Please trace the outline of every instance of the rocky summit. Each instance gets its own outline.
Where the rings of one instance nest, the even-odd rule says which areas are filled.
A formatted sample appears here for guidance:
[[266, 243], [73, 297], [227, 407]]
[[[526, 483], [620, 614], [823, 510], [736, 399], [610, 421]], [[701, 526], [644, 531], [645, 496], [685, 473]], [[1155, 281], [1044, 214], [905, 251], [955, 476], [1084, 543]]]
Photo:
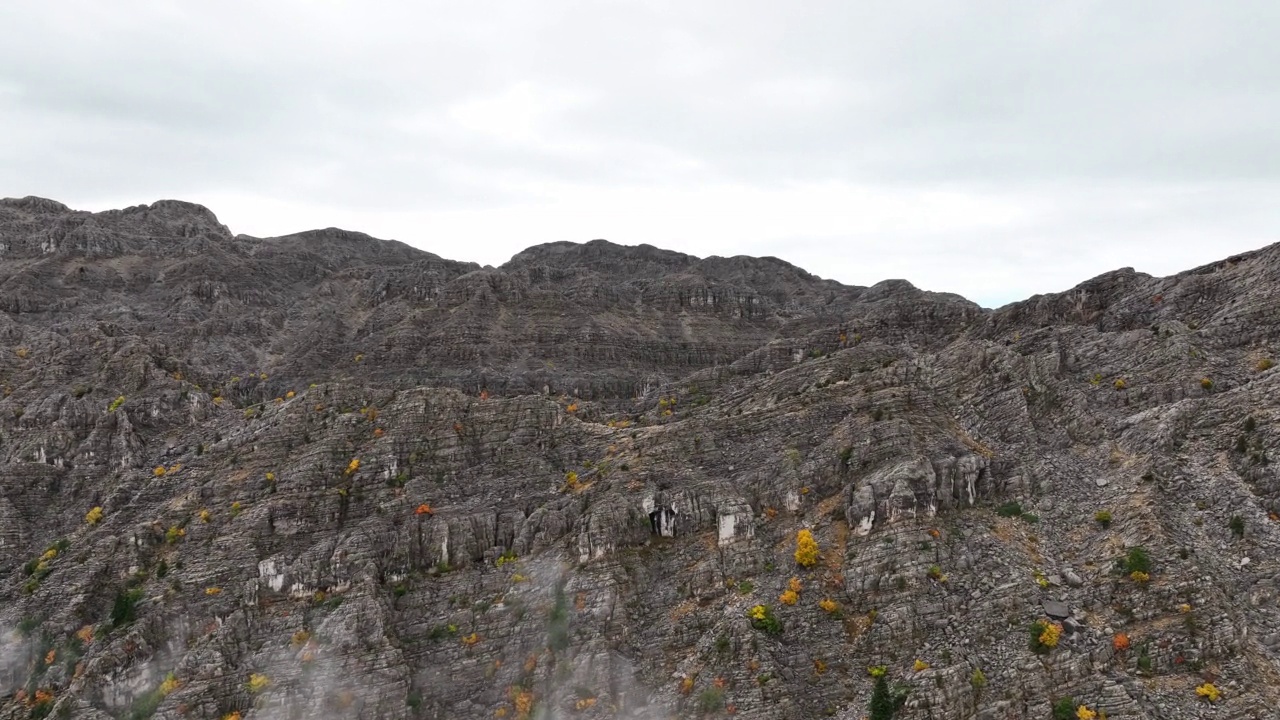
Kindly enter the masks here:
[[600, 241], [533, 246], [496, 269], [446, 258], [337, 228], [266, 239], [233, 234], [206, 208], [176, 200], [93, 214], [35, 197], [0, 201], [0, 718], [268, 719], [667, 718], [970, 720], [1273, 719], [1280, 717], [1280, 474], [1274, 464], [1280, 415], [1280, 244], [1162, 279], [1126, 269], [994, 310], [897, 280], [850, 288], [772, 258], [706, 258]]

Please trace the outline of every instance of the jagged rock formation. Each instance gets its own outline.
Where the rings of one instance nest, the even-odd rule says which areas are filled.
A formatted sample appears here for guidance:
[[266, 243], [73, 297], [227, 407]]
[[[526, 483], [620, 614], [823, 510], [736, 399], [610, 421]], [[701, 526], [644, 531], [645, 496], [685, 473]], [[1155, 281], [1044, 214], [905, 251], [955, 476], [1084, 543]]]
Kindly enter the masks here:
[[[1280, 245], [1164, 279], [1123, 270], [994, 311], [893, 280], [862, 289], [822, 280], [775, 259], [697, 258], [648, 247], [560, 243], [531, 248], [497, 269], [450, 261], [392, 242], [334, 229], [268, 239], [234, 236], [204, 207], [171, 201], [93, 215], [29, 197], [0, 203], [0, 717], [311, 718], [630, 717], [863, 718], [877, 667], [910, 692], [895, 716], [904, 720], [1049, 718], [1063, 701], [1113, 718], [1276, 718], [1280, 697], [1280, 478], [1271, 464], [1280, 387], [1270, 360], [1280, 328]], [[821, 551], [814, 566], [796, 565], [796, 532], [809, 528]], [[1032, 650], [1034, 622], [1061, 625], [1057, 646]], [[749, 616], [764, 605], [779, 627]]]

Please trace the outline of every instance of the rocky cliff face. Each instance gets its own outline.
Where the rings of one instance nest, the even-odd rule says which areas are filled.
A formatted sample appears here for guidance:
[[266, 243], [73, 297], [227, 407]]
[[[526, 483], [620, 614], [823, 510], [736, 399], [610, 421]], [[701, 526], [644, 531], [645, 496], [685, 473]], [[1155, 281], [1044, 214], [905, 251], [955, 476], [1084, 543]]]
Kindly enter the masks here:
[[[1166, 718], [1280, 718], [1280, 479], [1273, 465], [1280, 382], [1270, 364], [1280, 331], [1280, 246], [1162, 279], [1124, 270], [994, 311], [894, 280], [861, 289], [819, 279], [776, 259], [697, 258], [648, 247], [560, 243], [528, 249], [498, 269], [454, 262], [395, 243], [333, 229], [269, 239], [234, 236], [204, 207], [170, 201], [94, 215], [32, 197], [0, 205], [0, 718], [684, 718], [863, 718], [882, 668], [902, 720], [1083, 717]], [[797, 559], [797, 533], [809, 531], [818, 553]]]

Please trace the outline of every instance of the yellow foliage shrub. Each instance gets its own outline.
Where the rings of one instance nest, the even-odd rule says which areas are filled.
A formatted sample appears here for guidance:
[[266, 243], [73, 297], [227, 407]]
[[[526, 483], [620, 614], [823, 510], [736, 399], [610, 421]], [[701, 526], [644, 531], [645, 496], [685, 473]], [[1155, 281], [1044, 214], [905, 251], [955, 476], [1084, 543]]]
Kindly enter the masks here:
[[101, 507], [94, 507], [86, 514], [85, 519], [88, 524], [95, 525], [100, 522], [104, 515], [104, 513]]
[[1215, 702], [1220, 698], [1221, 692], [1211, 683], [1204, 683], [1196, 688], [1196, 693], [1198, 696], [1206, 698], [1210, 702]]
[[253, 693], [260, 692], [270, 685], [270, 678], [264, 674], [258, 673], [252, 673], [249, 678], [247, 685], [248, 690]]
[[525, 720], [531, 716], [534, 698], [533, 693], [527, 690], [523, 690], [517, 693], [513, 702], [517, 715], [520, 720]]
[[795, 591], [788, 589], [781, 594], [779, 598], [780, 602], [787, 605], [795, 605], [799, 598], [798, 594]]
[[153, 475], [156, 477], [163, 477], [167, 473], [166, 469], [162, 466], [156, 466], [153, 470]]
[[836, 601], [827, 598], [819, 601], [819, 607], [823, 610], [829, 613], [833, 613], [839, 610], [840, 606]]
[[1046, 647], [1053, 648], [1058, 644], [1063, 629], [1060, 624], [1052, 623], [1045, 625], [1044, 629], [1039, 637], [1039, 642]]
[[797, 534], [797, 547], [794, 556], [797, 564], [803, 567], [811, 567], [817, 563], [819, 553], [819, 549], [811, 531], [807, 529], [802, 529]]

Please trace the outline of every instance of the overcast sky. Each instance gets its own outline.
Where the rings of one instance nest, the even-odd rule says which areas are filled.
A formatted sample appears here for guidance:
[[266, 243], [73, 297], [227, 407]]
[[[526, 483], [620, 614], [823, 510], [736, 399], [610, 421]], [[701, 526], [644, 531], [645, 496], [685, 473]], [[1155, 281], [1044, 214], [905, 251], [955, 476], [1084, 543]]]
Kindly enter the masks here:
[[1280, 240], [1280, 1], [1130, 2], [782, 2], [778, 0], [433, 2], [344, 1], [6, 0], [0, 3], [0, 196], [39, 195], [92, 211], [175, 198], [206, 204], [235, 232], [264, 236], [333, 225], [403, 241], [447, 257], [497, 265], [528, 245], [558, 240], [646, 243], [699, 255], [775, 255], [820, 275], [860, 286], [899, 277], [927, 289], [957, 292], [988, 306], [1062, 289], [1119, 266], [1164, 275]]

